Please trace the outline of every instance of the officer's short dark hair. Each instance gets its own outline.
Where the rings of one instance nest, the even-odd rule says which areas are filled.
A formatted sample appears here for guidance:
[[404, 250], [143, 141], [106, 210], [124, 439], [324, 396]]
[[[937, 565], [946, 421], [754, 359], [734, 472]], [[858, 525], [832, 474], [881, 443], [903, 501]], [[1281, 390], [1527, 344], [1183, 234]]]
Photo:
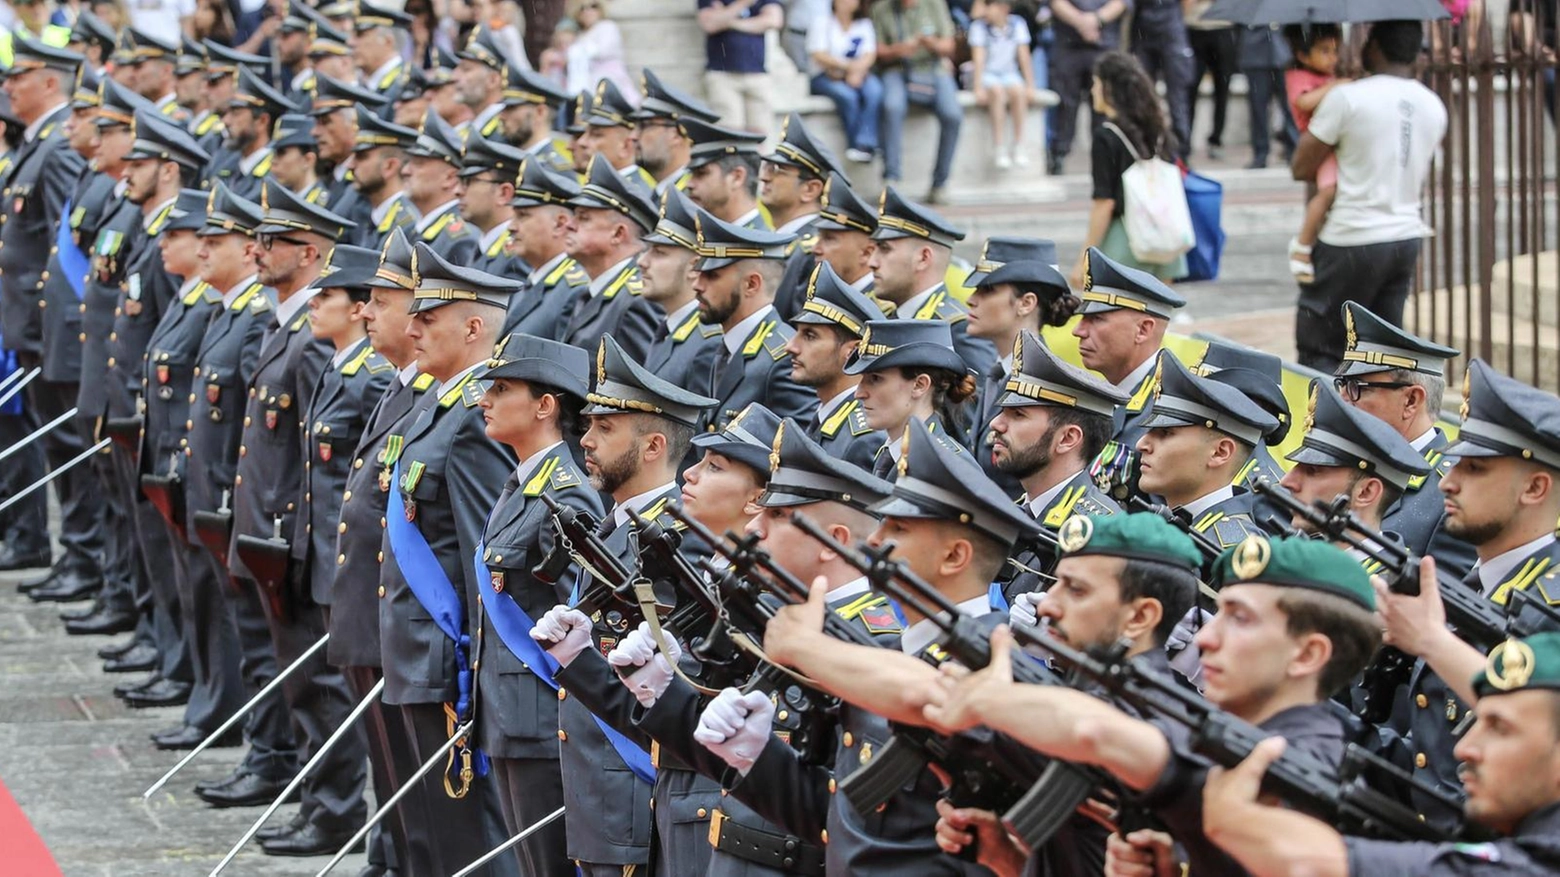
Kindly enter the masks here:
[[1141, 598], [1150, 598], [1159, 602], [1163, 610], [1162, 617], [1153, 632], [1154, 644], [1158, 646], [1164, 644], [1177, 625], [1187, 614], [1195, 603], [1198, 585], [1196, 573], [1183, 567], [1149, 559], [1127, 558], [1118, 578], [1121, 603], [1125, 603]]
[[1069, 426], [1077, 426], [1083, 434], [1083, 442], [1080, 449], [1080, 456], [1085, 460], [1093, 460], [1099, 455], [1114, 434], [1114, 425], [1111, 417], [1076, 408], [1053, 406], [1048, 408], [1050, 415], [1050, 429], [1055, 430]]
[[1332, 656], [1322, 669], [1318, 681], [1318, 697], [1329, 698], [1352, 681], [1372, 660], [1382, 643], [1381, 629], [1372, 612], [1355, 602], [1335, 594], [1300, 588], [1286, 588], [1276, 604], [1286, 614], [1286, 633], [1295, 638], [1312, 633], [1319, 633], [1328, 638], [1332, 645]]
[[694, 427], [657, 415], [645, 413], [636, 413], [633, 419], [633, 427], [636, 437], [642, 437], [650, 433], [660, 433], [665, 437], [667, 445], [667, 459], [679, 463], [687, 456], [695, 431]]
[[1423, 40], [1423, 30], [1421, 22], [1416, 20], [1389, 20], [1375, 23], [1371, 28], [1366, 43], [1367, 47], [1372, 44], [1378, 48], [1387, 62], [1402, 65], [1413, 64], [1419, 57]]
[[1379, 507], [1383, 512], [1397, 503], [1403, 495], [1403, 490], [1376, 476], [1372, 476], [1357, 469], [1350, 469], [1351, 475], [1348, 487], [1351, 491], [1365, 477], [1376, 477], [1381, 482], [1382, 494]]
[[351, 302], [367, 304], [371, 299], [372, 289], [366, 286], [343, 287], [343, 289]]
[[179, 164], [181, 188], [201, 188], [201, 183], [203, 176], [204, 168], [187, 166], [188, 165]]
[[584, 402], [573, 395], [562, 391], [556, 387], [543, 383], [526, 382], [533, 397], [550, 394], [558, 401], [558, 423], [561, 434], [565, 439], [573, 441], [583, 435], [585, 430], [585, 420], [582, 414]]
[[760, 160], [757, 155], [745, 153], [723, 155], [714, 161], [723, 174], [728, 174], [740, 167], [746, 169], [746, 189], [749, 197], [757, 197]]

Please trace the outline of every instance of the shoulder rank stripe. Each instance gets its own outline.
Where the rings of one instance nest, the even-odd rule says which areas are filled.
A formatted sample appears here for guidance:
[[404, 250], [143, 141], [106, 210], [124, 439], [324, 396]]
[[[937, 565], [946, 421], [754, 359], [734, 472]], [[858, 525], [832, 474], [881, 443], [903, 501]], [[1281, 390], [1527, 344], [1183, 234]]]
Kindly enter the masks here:
[[505, 245], [508, 241], [510, 236], [507, 228], [488, 248], [485, 255], [489, 258], [496, 258], [502, 255]]
[[844, 404], [822, 424], [821, 433], [826, 437], [832, 438], [847, 421], [852, 413], [859, 405], [859, 400], [851, 399]]
[[914, 314], [915, 319], [933, 319], [947, 294], [945, 291], [938, 291], [930, 296], [920, 309]]
[[456, 214], [451, 210], [440, 217], [426, 229], [422, 232], [421, 236], [422, 240], [431, 242], [437, 238], [455, 219]]
[[238, 296], [230, 307], [230, 310], [238, 311], [243, 309], [248, 306], [251, 300], [263, 289], [263, 285], [258, 282], [256, 282]]
[[1129, 401], [1127, 410], [1133, 412], [1140, 412], [1152, 397], [1157, 384], [1156, 376], [1152, 372], [1139, 386]]
[[629, 266], [622, 271], [617, 278], [602, 291], [601, 296], [603, 300], [611, 300], [628, 282], [635, 272], [634, 266]]
[[250, 175], [254, 177], [263, 177], [270, 173], [273, 158], [273, 154], [268, 153], [250, 172]]
[[1194, 529], [1201, 533], [1206, 531], [1227, 516], [1222, 512], [1215, 511], [1208, 513], [1194, 524]]
[[380, 233], [388, 233], [393, 227], [403, 207], [403, 202], [401, 198], [396, 198], [391, 204], [384, 217], [376, 227], [376, 231]]
[[572, 266], [576, 264], [572, 258], [565, 257], [553, 271], [544, 278], [543, 284], [548, 285], [552, 285], [558, 283], [567, 273]]
[[665, 509], [669, 502], [669, 498], [661, 498], [639, 513], [640, 517], [648, 521], [654, 521], [664, 513]]
[[355, 356], [345, 363], [341, 369], [341, 374], [349, 376], [354, 375], [360, 370], [369, 358], [373, 356], [375, 352], [371, 344], [365, 344], [362, 350]]
[[844, 619], [853, 619], [863, 612], [884, 599], [881, 595], [869, 592], [861, 595], [849, 603], [839, 608], [835, 614]]
[[672, 340], [679, 343], [686, 341], [700, 324], [700, 319], [696, 310], [671, 334]]
[[289, 327], [289, 332], [298, 332], [308, 323], [309, 317], [308, 309], [304, 309], [294, 320]]
[[192, 306], [199, 302], [212, 288], [209, 284], [203, 281], [199, 281], [181, 298], [181, 303], [187, 307]]
[[1256, 468], [1259, 461], [1254, 457], [1248, 460], [1238, 473], [1232, 483], [1238, 485], [1244, 485], [1248, 484], [1251, 477]]
[[523, 490], [523, 494], [528, 497], [534, 497], [539, 495], [544, 491], [561, 460], [557, 455], [547, 460], [538, 470], [527, 483]]

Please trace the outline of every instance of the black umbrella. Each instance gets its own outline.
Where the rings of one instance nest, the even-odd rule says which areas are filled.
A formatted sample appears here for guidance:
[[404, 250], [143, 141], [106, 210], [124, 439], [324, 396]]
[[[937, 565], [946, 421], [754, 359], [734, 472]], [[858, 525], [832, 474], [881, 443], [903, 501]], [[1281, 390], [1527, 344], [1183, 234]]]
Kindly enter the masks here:
[[1432, 20], [1448, 18], [1449, 13], [1438, 0], [1216, 0], [1203, 16], [1205, 20], [1225, 21], [1242, 25], [1295, 24], [1381, 21], [1386, 20]]

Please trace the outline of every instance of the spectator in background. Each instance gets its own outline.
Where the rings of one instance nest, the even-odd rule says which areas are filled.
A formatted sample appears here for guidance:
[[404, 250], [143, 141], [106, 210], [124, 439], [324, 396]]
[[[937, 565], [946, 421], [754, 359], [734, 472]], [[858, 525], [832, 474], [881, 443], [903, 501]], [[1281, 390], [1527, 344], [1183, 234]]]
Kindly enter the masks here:
[[640, 99], [637, 83], [629, 73], [624, 61], [622, 36], [618, 25], [607, 17], [604, 0], [575, 0], [571, 4], [570, 16], [579, 24], [579, 32], [565, 52], [567, 60], [567, 76], [565, 90], [571, 93], [592, 90], [601, 79], [610, 79], [628, 101], [637, 107]]
[[1250, 169], [1265, 168], [1268, 162], [1272, 130], [1271, 106], [1277, 103], [1282, 127], [1280, 137], [1287, 164], [1299, 139], [1299, 134], [1285, 99], [1284, 72], [1292, 62], [1292, 56], [1277, 25], [1271, 26], [1241, 27], [1239, 35], [1239, 65], [1248, 82], [1248, 97], [1252, 158], [1246, 167]]
[[1104, 52], [1119, 47], [1121, 42], [1121, 20], [1132, 8], [1130, 0], [1052, 0], [1054, 40], [1051, 51], [1049, 75], [1050, 87], [1059, 97], [1053, 124], [1049, 127], [1048, 174], [1061, 175], [1066, 157], [1070, 152], [1075, 138], [1077, 115], [1085, 96], [1090, 94], [1095, 64]]
[[[990, 109], [995, 168], [1006, 169], [1016, 164], [1021, 167], [1029, 165], [1029, 157], [1023, 143], [1027, 107], [1035, 86], [1029, 52], [1030, 34], [1023, 19], [1013, 14], [1010, 0], [986, 0], [977, 11], [980, 17], [971, 23], [968, 34], [974, 69], [973, 83], [976, 101]], [[1004, 147], [1006, 121], [1010, 113], [1012, 118], [1012, 141], [1010, 149]]]
[[196, 0], [136, 0], [129, 8], [130, 24], [142, 32], [168, 43], [179, 45], [182, 36], [194, 34], [194, 17], [196, 10]]
[[846, 158], [856, 162], [870, 162], [879, 147], [879, 120], [883, 99], [882, 83], [873, 71], [876, 55], [876, 35], [871, 21], [866, 18], [862, 0], [833, 0], [831, 13], [815, 18], [807, 34], [807, 52], [812, 73], [810, 91], [830, 98], [836, 107], [847, 136]]
[[[1284, 34], [1297, 63], [1285, 73], [1286, 91], [1290, 112], [1302, 134], [1308, 131], [1312, 115], [1331, 89], [1341, 81], [1336, 75], [1342, 29], [1336, 24], [1299, 25], [1285, 25]], [[1313, 248], [1333, 200], [1337, 179], [1336, 157], [1330, 157], [1321, 165], [1316, 174], [1300, 231], [1289, 247], [1290, 268], [1298, 282], [1308, 283], [1314, 280], [1314, 267], [1311, 259]]]
[[1191, 92], [1194, 63], [1182, 11], [1182, 0], [1134, 0], [1134, 13], [1132, 19], [1132, 52], [1142, 65], [1151, 81], [1163, 80], [1171, 130], [1176, 143], [1175, 150], [1178, 156], [1184, 157], [1189, 147], [1191, 136]]
[[1101, 55], [1094, 72], [1091, 96], [1098, 125], [1094, 128], [1092, 142], [1092, 207], [1085, 238], [1070, 278], [1075, 288], [1082, 289], [1087, 250], [1097, 246], [1106, 256], [1122, 264], [1145, 271], [1167, 282], [1186, 275], [1185, 256], [1165, 264], [1142, 263], [1133, 256], [1122, 219], [1125, 205], [1122, 175], [1140, 157], [1158, 156], [1170, 161], [1176, 148], [1153, 83], [1136, 60], [1122, 51], [1113, 51]]
[[765, 33], [783, 27], [783, 12], [779, 0], [698, 0], [697, 22], [706, 35], [706, 95], [712, 108], [720, 114], [722, 125], [768, 135], [773, 125], [773, 112], [770, 102], [770, 80], [766, 72]]
[[1361, 54], [1367, 77], [1333, 87], [1317, 108], [1294, 158], [1292, 173], [1297, 180], [1312, 180], [1329, 156], [1337, 156], [1337, 192], [1312, 255], [1315, 281], [1301, 285], [1295, 333], [1300, 363], [1330, 374], [1341, 360], [1347, 331], [1341, 311], [1344, 301], [1355, 301], [1395, 325], [1400, 325], [1424, 237], [1430, 232], [1421, 215], [1421, 195], [1432, 159], [1447, 129], [1447, 112], [1437, 95], [1413, 78], [1424, 29], [1419, 21], [1383, 21], [1372, 25]]
[[878, 42], [878, 66], [884, 89], [882, 144], [884, 155], [883, 183], [894, 184], [901, 182], [904, 121], [911, 103], [931, 107], [939, 120], [940, 131], [931, 189], [926, 199], [930, 203], [942, 203], [957, 143], [963, 113], [957, 98], [958, 87], [951, 72], [949, 60], [955, 49], [954, 26], [945, 0], [878, 0], [870, 11]]
[[[1214, 0], [1193, 0], [1187, 8], [1184, 16], [1189, 44], [1193, 54], [1193, 76], [1188, 88], [1188, 135], [1194, 125], [1199, 89], [1205, 75], [1212, 77], [1213, 116], [1207, 144], [1209, 159], [1217, 160], [1223, 157], [1223, 136], [1226, 124], [1231, 78], [1237, 69], [1239, 45], [1235, 29], [1230, 23], [1203, 17]], [[1188, 142], [1185, 149], [1192, 148]]]
[[579, 36], [578, 22], [566, 16], [559, 19], [550, 38], [549, 45], [541, 54], [538, 71], [542, 76], [555, 83], [558, 87], [567, 91], [567, 57], [568, 49]]

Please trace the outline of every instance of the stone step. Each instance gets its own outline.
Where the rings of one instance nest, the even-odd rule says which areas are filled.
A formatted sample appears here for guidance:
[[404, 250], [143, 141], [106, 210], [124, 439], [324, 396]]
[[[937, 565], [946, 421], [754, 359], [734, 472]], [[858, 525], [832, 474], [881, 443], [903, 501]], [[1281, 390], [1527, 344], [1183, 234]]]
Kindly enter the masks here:
[[[1560, 329], [1551, 323], [1536, 323], [1513, 314], [1493, 312], [1487, 334], [1491, 342], [1489, 361], [1498, 370], [1550, 392], [1560, 392]], [[1477, 342], [1483, 335], [1475, 324], [1479, 310], [1477, 291], [1471, 297], [1464, 286], [1419, 294], [1409, 301], [1405, 314], [1405, 324], [1408, 329], [1438, 342], [1456, 347], [1465, 353], [1454, 362], [1453, 371], [1460, 375], [1471, 357], [1479, 353]]]
[[[1553, 327], [1560, 326], [1560, 251], [1546, 251], [1536, 254], [1525, 254], [1493, 265], [1493, 309], [1503, 313], [1508, 313], [1521, 322], [1537, 322], [1544, 326]], [[1534, 289], [1535, 265], [1537, 289]], [[1508, 305], [1508, 283], [1510, 287]]]

